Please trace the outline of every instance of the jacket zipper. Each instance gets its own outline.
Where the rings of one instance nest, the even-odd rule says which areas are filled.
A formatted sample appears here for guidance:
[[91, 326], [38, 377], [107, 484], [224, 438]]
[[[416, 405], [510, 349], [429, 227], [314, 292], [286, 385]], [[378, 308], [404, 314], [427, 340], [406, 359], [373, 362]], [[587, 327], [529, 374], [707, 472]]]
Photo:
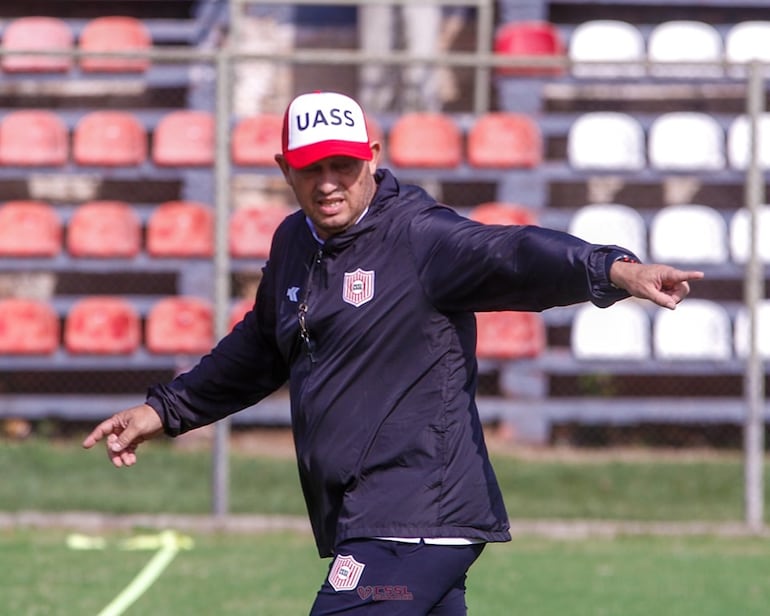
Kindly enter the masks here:
[[314, 354], [315, 344], [310, 334], [307, 324], [307, 316], [313, 278], [317, 265], [320, 265], [323, 255], [323, 250], [319, 246], [310, 265], [304, 292], [298, 306], [298, 320], [300, 331], [300, 336], [306, 348], [311, 363], [315, 363], [316, 359]]

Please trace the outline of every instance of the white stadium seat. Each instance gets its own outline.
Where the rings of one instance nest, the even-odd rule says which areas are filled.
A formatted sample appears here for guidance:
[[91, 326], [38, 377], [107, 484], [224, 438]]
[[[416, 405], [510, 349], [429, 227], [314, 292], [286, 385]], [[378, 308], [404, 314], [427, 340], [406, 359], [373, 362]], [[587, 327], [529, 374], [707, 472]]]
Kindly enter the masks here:
[[[763, 358], [770, 359], [770, 300], [763, 300], [757, 307], [756, 337], [758, 354]], [[749, 328], [750, 330], [750, 316], [748, 308], [744, 306], [740, 309], [736, 315], [734, 337], [734, 344], [736, 356], [743, 359], [749, 355], [750, 349]]]
[[656, 25], [650, 33], [648, 40], [648, 59], [656, 64], [650, 65], [650, 72], [653, 76], [683, 78], [717, 78], [723, 76], [723, 69], [719, 66], [676, 65], [679, 63], [709, 62], [722, 63], [724, 54], [723, 43], [720, 33], [713, 25], [703, 22], [691, 20], [671, 20]]
[[713, 208], [698, 204], [668, 205], [655, 214], [650, 224], [650, 253], [653, 260], [658, 262], [693, 263], [724, 263], [728, 261], [728, 237], [727, 224], [721, 213]]
[[649, 358], [651, 354], [650, 337], [651, 322], [649, 317], [642, 306], [632, 300], [627, 300], [616, 304], [608, 308], [602, 309], [590, 304], [580, 306], [572, 323], [571, 334], [571, 349], [574, 357], [581, 360], [600, 359], [618, 359], [641, 360]]
[[[732, 260], [739, 263], [747, 263], [750, 252], [750, 211], [746, 208], [741, 208], [735, 212], [730, 222], [729, 231], [730, 252]], [[770, 263], [770, 204], [760, 206], [758, 218], [759, 231], [757, 248], [760, 260], [765, 263]]]
[[577, 210], [570, 220], [568, 232], [591, 243], [602, 244], [617, 244], [633, 252], [642, 260], [646, 260], [647, 254], [647, 233], [646, 224], [641, 214], [629, 206], [621, 204], [586, 204]]
[[[751, 156], [750, 119], [748, 115], [740, 115], [733, 120], [728, 129], [727, 140], [727, 148], [729, 164], [732, 169], [744, 170], [748, 168]], [[758, 133], [757, 154], [759, 166], [763, 169], [770, 169], [770, 112], [765, 112], [758, 118], [757, 129]]]
[[569, 164], [576, 169], [592, 169], [632, 171], [642, 170], [646, 165], [646, 159], [644, 130], [640, 122], [630, 114], [619, 112], [589, 112], [578, 117], [569, 129], [567, 140], [567, 155]]
[[725, 147], [725, 133], [718, 121], [711, 115], [699, 112], [670, 112], [657, 117], [650, 126], [648, 137], [648, 157], [651, 168], [666, 170], [721, 170], [726, 166]]
[[[725, 59], [732, 63], [746, 63], [757, 60], [770, 66], [770, 21], [745, 21], [737, 23], [730, 27], [725, 36]], [[741, 78], [747, 76], [748, 70], [743, 66], [733, 66], [728, 69], [730, 76]], [[765, 76], [769, 69], [766, 65]]]
[[[642, 33], [635, 25], [624, 21], [608, 19], [584, 21], [575, 28], [570, 38], [568, 51], [569, 57], [573, 64], [572, 73], [577, 77], [639, 77], [645, 74], [644, 62], [646, 58], [645, 42]], [[601, 65], [601, 61], [618, 62], [625, 62], [630, 64], [607, 64]]]
[[726, 360], [732, 358], [732, 332], [729, 314], [721, 305], [713, 301], [698, 299], [687, 299], [672, 310], [661, 308], [655, 313], [653, 328], [653, 348], [655, 357], [659, 359], [678, 360]]

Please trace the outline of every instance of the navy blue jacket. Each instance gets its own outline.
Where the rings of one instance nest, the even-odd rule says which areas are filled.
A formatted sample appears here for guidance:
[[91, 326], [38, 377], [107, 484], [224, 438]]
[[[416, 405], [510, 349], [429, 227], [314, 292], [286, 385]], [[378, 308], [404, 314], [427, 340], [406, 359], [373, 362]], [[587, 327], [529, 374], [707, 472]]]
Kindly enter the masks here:
[[[193, 370], [149, 391], [148, 403], [160, 413], [166, 433], [172, 436], [209, 423], [254, 404], [289, 381], [292, 423], [301, 483], [320, 556], [332, 555], [337, 544], [352, 537], [468, 537], [486, 541], [509, 540], [507, 513], [486, 449], [474, 398], [477, 384], [475, 311], [503, 310], [535, 311], [589, 300], [604, 307], [628, 295], [608, 282], [610, 262], [628, 251], [589, 244], [563, 232], [536, 227], [482, 225], [462, 217], [415, 186], [401, 186], [387, 170], [377, 171], [378, 189], [366, 216], [356, 225], [319, 246], [300, 211], [288, 217], [277, 229], [253, 310]], [[298, 314], [303, 310], [307, 340], [301, 336]]]

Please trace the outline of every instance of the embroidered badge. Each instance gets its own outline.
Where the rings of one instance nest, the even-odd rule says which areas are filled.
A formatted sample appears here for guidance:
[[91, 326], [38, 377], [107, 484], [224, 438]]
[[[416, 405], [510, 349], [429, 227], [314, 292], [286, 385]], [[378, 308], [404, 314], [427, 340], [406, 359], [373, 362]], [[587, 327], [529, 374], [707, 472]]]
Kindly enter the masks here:
[[327, 579], [336, 592], [343, 591], [352, 590], [356, 588], [365, 567], [365, 565], [356, 561], [354, 557], [350, 555], [337, 555]]
[[344, 274], [343, 291], [343, 300], [353, 306], [358, 307], [370, 301], [374, 295], [374, 283], [375, 271], [366, 271], [359, 268], [353, 272], [347, 272]]

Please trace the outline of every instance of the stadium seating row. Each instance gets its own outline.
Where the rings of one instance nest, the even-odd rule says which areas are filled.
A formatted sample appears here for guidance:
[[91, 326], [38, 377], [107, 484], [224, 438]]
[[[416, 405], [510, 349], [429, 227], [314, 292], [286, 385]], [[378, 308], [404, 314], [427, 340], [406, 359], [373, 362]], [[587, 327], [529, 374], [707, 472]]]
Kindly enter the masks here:
[[[698, 204], [684, 204], [665, 206], [653, 214], [649, 225], [640, 213], [626, 204], [596, 204], [580, 207], [569, 220], [568, 232], [593, 243], [613, 243], [623, 245], [645, 260], [649, 254], [657, 262], [712, 264], [746, 263], [750, 250], [750, 213], [745, 207], [737, 210], [729, 217], [711, 207]], [[137, 212], [130, 204], [120, 201], [90, 201], [77, 206], [66, 224], [66, 242], [62, 218], [54, 206], [42, 201], [10, 201], [0, 205], [0, 257], [55, 257], [65, 250], [72, 257], [133, 258], [142, 252], [143, 225]], [[149, 257], [205, 258], [213, 255], [214, 213], [211, 206], [193, 201], [168, 201], [155, 206], [147, 219], [144, 244]], [[284, 218], [294, 210], [287, 206], [275, 204], [259, 207], [240, 207], [232, 213], [229, 223], [229, 255], [238, 258], [267, 258], [272, 233]], [[469, 213], [470, 218], [489, 224], [538, 224], [533, 210], [510, 204], [488, 202], [475, 207]], [[759, 257], [766, 263], [770, 263], [770, 205], [763, 205], [759, 212]]]
[[[5, 54], [0, 64], [5, 73], [66, 73], [74, 67], [75, 63], [72, 57], [65, 54], [76, 49], [85, 53], [108, 53], [147, 51], [152, 47], [151, 34], [141, 19], [131, 17], [111, 15], [93, 18], [86, 23], [77, 39], [74, 30], [66, 20], [57, 17], [35, 16], [20, 17], [9, 22], [2, 33], [2, 45], [7, 52], [27, 52], [23, 55]], [[93, 56], [84, 55], [78, 62], [80, 69], [85, 72], [145, 72], [150, 65], [149, 58]], [[28, 53], [35, 51], [57, 51], [57, 55], [40, 55]]]
[[[649, 253], [652, 260], [658, 262], [710, 264], [721, 264], [729, 262], [746, 263], [750, 253], [750, 213], [747, 208], [740, 208], [734, 211], [728, 219], [725, 214], [711, 207], [699, 204], [682, 204], [666, 206], [656, 211], [648, 224], [639, 212], [624, 204], [589, 204], [578, 209], [569, 221], [569, 232], [590, 242], [603, 244], [610, 243], [620, 244], [633, 251], [644, 260]], [[762, 262], [770, 263], [770, 205], [762, 205], [758, 215], [758, 254]]]
[[[646, 36], [636, 24], [618, 20], [599, 19], [582, 22], [568, 35], [563, 34], [557, 25], [544, 21], [523, 21], [502, 24], [496, 32], [494, 46], [496, 53], [508, 56], [566, 56], [572, 63], [572, 74], [577, 77], [616, 77], [637, 78], [648, 74], [654, 77], [698, 78], [741, 77], [746, 75], [746, 67], [740, 65], [756, 60], [770, 63], [770, 51], [766, 44], [770, 31], [770, 21], [746, 21], [732, 24], [723, 36], [713, 24], [694, 20], [672, 20], [655, 24]], [[499, 75], [552, 75], [562, 73], [561, 68], [547, 67], [501, 67]], [[696, 66], [700, 63], [716, 63], [710, 66]], [[725, 70], [724, 61], [730, 65]]]
[[[744, 169], [749, 165], [750, 121], [746, 114], [733, 118], [726, 131], [715, 117], [701, 112], [672, 112], [654, 118], [646, 134], [640, 119], [624, 112], [590, 112], [577, 116], [567, 133], [567, 159], [573, 169], [606, 169], [636, 171], [647, 168], [677, 171], [698, 170]], [[414, 113], [401, 114], [394, 122], [386, 136], [374, 119], [370, 120], [371, 133], [385, 143], [385, 155], [394, 166], [416, 168], [455, 168], [465, 161], [471, 166], [479, 168], [533, 168], [543, 163], [543, 140], [540, 128], [532, 116], [510, 112], [490, 112], [475, 119], [465, 135], [458, 119], [447, 113]], [[72, 158], [77, 165], [118, 167], [142, 165], [148, 157], [150, 134], [135, 114], [127, 111], [94, 111], [82, 116], [73, 129]], [[0, 164], [7, 166], [61, 166], [69, 163], [69, 136], [66, 124], [55, 112], [43, 110], [18, 110], [0, 118]], [[163, 114], [152, 132], [152, 162], [160, 166], [211, 166], [215, 158], [215, 118], [209, 111], [181, 110]], [[241, 119], [232, 130], [231, 157], [235, 165], [274, 167], [274, 154], [280, 150], [282, 117], [266, 114]], [[770, 169], [770, 111], [759, 118], [759, 164]]]
[[[736, 313], [734, 324], [727, 310], [720, 304], [711, 300], [690, 299], [673, 311], [658, 308], [651, 317], [642, 305], [632, 300], [620, 303], [608, 309], [599, 309], [589, 304], [579, 306], [572, 323], [570, 344], [572, 356], [578, 360], [698, 360], [721, 361], [746, 357], [749, 352], [749, 312], [743, 307]], [[163, 297], [151, 306], [146, 316], [143, 334], [142, 317], [130, 299], [114, 296], [98, 296], [77, 300], [64, 317], [63, 346], [69, 354], [122, 355], [134, 353], [143, 347], [152, 354], [198, 354], [208, 351], [214, 342], [213, 309], [208, 300], [185, 296]], [[0, 355], [48, 355], [59, 350], [62, 335], [59, 317], [50, 303], [37, 300], [12, 298], [0, 300]], [[545, 328], [541, 315], [535, 313], [494, 312], [477, 314], [478, 330], [477, 356], [481, 359], [529, 359], [541, 356], [546, 350]], [[759, 354], [770, 359], [770, 300], [760, 303], [757, 315]], [[252, 300], [242, 299], [231, 305], [229, 327], [233, 327], [251, 307]]]
[[[567, 138], [567, 155], [569, 164], [576, 169], [608, 169], [628, 171], [637, 171], [647, 168], [671, 171], [717, 171], [725, 169], [745, 170], [750, 163], [751, 124], [748, 115], [740, 115], [731, 120], [726, 131], [714, 116], [700, 112], [673, 112], [662, 114], [653, 120], [646, 134], [641, 121], [631, 113], [607, 112], [588, 112], [579, 116], [570, 127]], [[761, 168], [770, 168], [770, 113], [763, 113], [758, 120], [758, 162]]]
[[[152, 354], [200, 354], [210, 349], [213, 343], [213, 314], [211, 305], [204, 299], [176, 296], [159, 299], [148, 312], [143, 336], [140, 314], [127, 298], [100, 296], [81, 299], [74, 304], [64, 320], [63, 343], [67, 352], [73, 354], [124, 355], [136, 352], [140, 347], [144, 337], [144, 346]], [[0, 300], [0, 354], [47, 355], [55, 352], [60, 346], [60, 320], [51, 304], [36, 300], [11, 298]]]
[[[152, 354], [198, 354], [208, 351], [213, 343], [213, 308], [207, 300], [183, 296], [165, 297], [156, 301], [148, 310], [142, 336], [142, 317], [130, 299], [114, 296], [99, 296], [77, 300], [64, 317], [63, 344], [68, 354], [125, 355], [138, 351], [142, 345]], [[0, 355], [46, 355], [56, 352], [60, 345], [60, 320], [51, 303], [37, 300], [12, 298], [0, 300]], [[479, 356], [514, 358], [535, 357], [543, 351], [545, 340], [544, 327], [539, 315], [527, 313], [491, 313], [479, 316]], [[229, 327], [233, 327], [251, 307], [253, 300], [243, 299], [235, 302], [231, 307]]]
[[[749, 311], [743, 307], [738, 310], [733, 321], [726, 308], [716, 301], [690, 298], [675, 310], [657, 309], [651, 317], [642, 305], [632, 300], [620, 303], [603, 310], [590, 305], [582, 305], [575, 314], [571, 330], [571, 348], [574, 358], [582, 360], [642, 360], [654, 358], [660, 360], [695, 360], [722, 361], [734, 358], [746, 358], [749, 352]], [[763, 300], [757, 310], [758, 352], [763, 358], [770, 358], [770, 301]]]
[[[66, 227], [66, 250], [73, 257], [108, 258], [133, 258], [142, 251], [142, 224], [136, 212], [128, 203], [120, 201], [91, 201], [77, 207]], [[189, 201], [170, 201], [159, 204], [150, 214], [146, 227], [146, 251], [152, 257], [173, 257], [190, 258], [211, 257], [214, 251], [214, 210], [210, 205]], [[64, 233], [61, 217], [52, 205], [38, 201], [11, 201], [0, 205], [0, 257], [56, 257], [65, 248]], [[262, 207], [245, 207], [236, 209], [231, 215], [229, 223], [229, 249], [231, 256], [238, 258], [267, 258], [273, 232], [281, 221], [293, 211], [288, 206], [270, 205]]]
[[[113, 167], [142, 165], [148, 158], [148, 131], [134, 113], [127, 111], [92, 111], [83, 116], [73, 128], [72, 157], [76, 164]], [[451, 115], [436, 113], [408, 113], [398, 118], [390, 131], [386, 151], [394, 165], [406, 167], [457, 167], [465, 156], [461, 126]], [[475, 120], [467, 135], [467, 161], [475, 167], [534, 167], [542, 161], [542, 138], [536, 122], [526, 115], [513, 113], [488, 113]], [[70, 159], [68, 129], [62, 118], [52, 111], [31, 109], [9, 112], [0, 121], [0, 164], [8, 166], [64, 166]], [[213, 164], [215, 147], [215, 120], [213, 114], [205, 111], [179, 110], [162, 115], [152, 133], [152, 162], [160, 166], [208, 166]], [[274, 155], [281, 150], [281, 115], [266, 114], [242, 119], [233, 128], [231, 150], [234, 165], [275, 167]], [[383, 130], [370, 119], [371, 133], [382, 140]]]

